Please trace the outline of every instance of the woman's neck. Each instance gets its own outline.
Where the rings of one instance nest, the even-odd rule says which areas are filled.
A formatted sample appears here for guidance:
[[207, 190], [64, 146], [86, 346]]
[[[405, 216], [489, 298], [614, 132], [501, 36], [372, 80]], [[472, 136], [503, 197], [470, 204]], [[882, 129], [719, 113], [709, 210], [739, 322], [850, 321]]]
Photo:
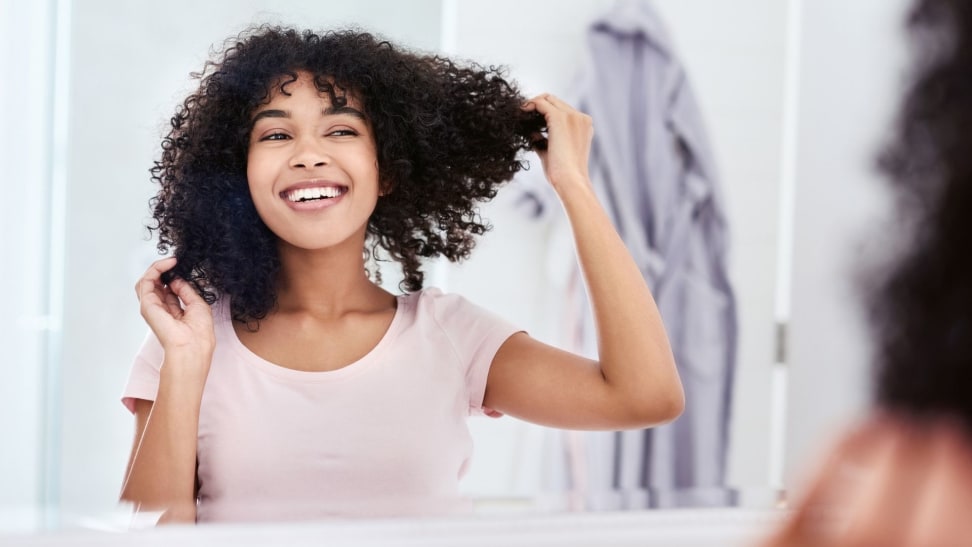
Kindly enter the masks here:
[[298, 249], [282, 243], [280, 249], [281, 268], [277, 280], [277, 311], [285, 313], [311, 313], [318, 316], [340, 316], [347, 312], [386, 306], [393, 300], [392, 295], [373, 283], [364, 272], [363, 241], [357, 246], [349, 245], [319, 250]]

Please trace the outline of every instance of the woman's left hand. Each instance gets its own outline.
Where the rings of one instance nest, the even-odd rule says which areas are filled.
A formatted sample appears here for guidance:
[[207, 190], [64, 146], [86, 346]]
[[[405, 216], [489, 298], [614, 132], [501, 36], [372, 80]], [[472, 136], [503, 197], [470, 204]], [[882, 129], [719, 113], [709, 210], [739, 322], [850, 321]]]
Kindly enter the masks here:
[[537, 150], [548, 180], [557, 190], [560, 185], [580, 182], [589, 183], [588, 168], [588, 161], [593, 133], [593, 125], [591, 116], [577, 110], [557, 97], [545, 93], [531, 99], [524, 104], [523, 109], [530, 111], [536, 111], [543, 115], [546, 121], [548, 133], [546, 150]]

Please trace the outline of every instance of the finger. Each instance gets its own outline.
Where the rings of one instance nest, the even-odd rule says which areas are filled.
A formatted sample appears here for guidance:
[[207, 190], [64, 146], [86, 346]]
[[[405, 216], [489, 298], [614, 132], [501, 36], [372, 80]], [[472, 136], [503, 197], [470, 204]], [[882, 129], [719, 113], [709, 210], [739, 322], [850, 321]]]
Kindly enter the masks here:
[[571, 127], [578, 131], [583, 130], [593, 134], [593, 124], [592, 119], [588, 114], [576, 109], [567, 103], [551, 95], [545, 95], [534, 100], [535, 110], [544, 116], [547, 123], [548, 128], [558, 127], [562, 126], [567, 127]]
[[537, 96], [531, 99], [527, 103], [528, 105], [532, 105], [532, 109], [544, 114], [546, 118], [549, 114], [561, 110], [554, 103], [549, 100], [550, 95], [546, 93]]
[[522, 108], [529, 110], [536, 110], [539, 102], [543, 100], [546, 94], [539, 94], [528, 99], [523, 103]]
[[172, 291], [185, 305], [187, 307], [194, 304], [205, 303], [201, 296], [197, 293], [193, 285], [181, 278], [175, 278], [169, 286]]
[[551, 104], [558, 108], [566, 110], [576, 110], [570, 104], [556, 96], [548, 93], [544, 95], [544, 99]]
[[136, 294], [140, 297], [149, 291], [155, 290], [156, 286], [162, 286], [161, 279], [163, 273], [172, 269], [175, 265], [177, 261], [175, 257], [168, 257], [153, 262], [138, 281], [135, 286]]
[[545, 105], [552, 107], [552, 110], [559, 110], [567, 112], [578, 112], [571, 104], [552, 94], [548, 93], [544, 93], [531, 100], [542, 108]]
[[188, 282], [182, 279], [178, 279], [174, 283], [173, 289], [181, 301], [183, 306], [183, 316], [184, 320], [199, 327], [206, 327], [211, 330], [212, 318], [212, 311], [210, 306], [204, 297], [199, 294], [194, 286]]
[[[147, 277], [141, 277], [136, 283], [135, 287], [136, 295], [139, 301], [142, 302], [148, 297], [163, 289], [164, 287], [158, 279], [154, 279]], [[161, 295], [158, 296], [161, 300]]]
[[150, 265], [146, 272], [145, 276], [151, 276], [159, 279], [163, 273], [173, 268], [177, 262], [176, 257], [167, 257], [155, 261]]
[[180, 317], [183, 312], [183, 308], [178, 296], [175, 293], [170, 287], [167, 287], [163, 289], [163, 301], [168, 313], [175, 317]]
[[171, 299], [175, 297], [166, 287], [162, 287], [158, 290], [145, 293], [141, 296], [140, 303], [140, 312], [143, 317], [153, 328], [174, 318], [179, 318], [182, 314], [181, 309], [178, 304], [178, 298], [174, 305]]

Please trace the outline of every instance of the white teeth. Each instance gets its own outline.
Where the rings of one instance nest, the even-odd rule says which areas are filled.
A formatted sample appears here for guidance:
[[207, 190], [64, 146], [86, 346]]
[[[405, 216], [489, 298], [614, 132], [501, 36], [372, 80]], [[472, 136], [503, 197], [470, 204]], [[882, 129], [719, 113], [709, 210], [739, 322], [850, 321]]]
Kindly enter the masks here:
[[298, 202], [317, 199], [337, 197], [343, 193], [342, 189], [338, 187], [329, 186], [327, 187], [318, 187], [297, 189], [287, 193], [286, 198], [292, 202]]

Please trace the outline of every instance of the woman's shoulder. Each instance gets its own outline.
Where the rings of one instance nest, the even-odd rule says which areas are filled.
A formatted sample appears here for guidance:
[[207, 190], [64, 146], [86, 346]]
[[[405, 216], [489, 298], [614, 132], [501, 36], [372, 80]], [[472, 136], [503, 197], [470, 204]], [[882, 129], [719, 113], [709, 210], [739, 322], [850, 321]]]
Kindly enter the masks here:
[[434, 322], [446, 330], [459, 330], [477, 325], [481, 326], [485, 323], [505, 322], [491, 311], [460, 294], [447, 292], [437, 287], [429, 287], [401, 296], [406, 305], [413, 310], [417, 320]]
[[476, 307], [474, 304], [460, 294], [447, 292], [437, 287], [426, 287], [419, 290], [403, 295], [402, 299], [409, 305], [415, 308], [418, 313], [439, 315], [460, 312], [471, 307]]

